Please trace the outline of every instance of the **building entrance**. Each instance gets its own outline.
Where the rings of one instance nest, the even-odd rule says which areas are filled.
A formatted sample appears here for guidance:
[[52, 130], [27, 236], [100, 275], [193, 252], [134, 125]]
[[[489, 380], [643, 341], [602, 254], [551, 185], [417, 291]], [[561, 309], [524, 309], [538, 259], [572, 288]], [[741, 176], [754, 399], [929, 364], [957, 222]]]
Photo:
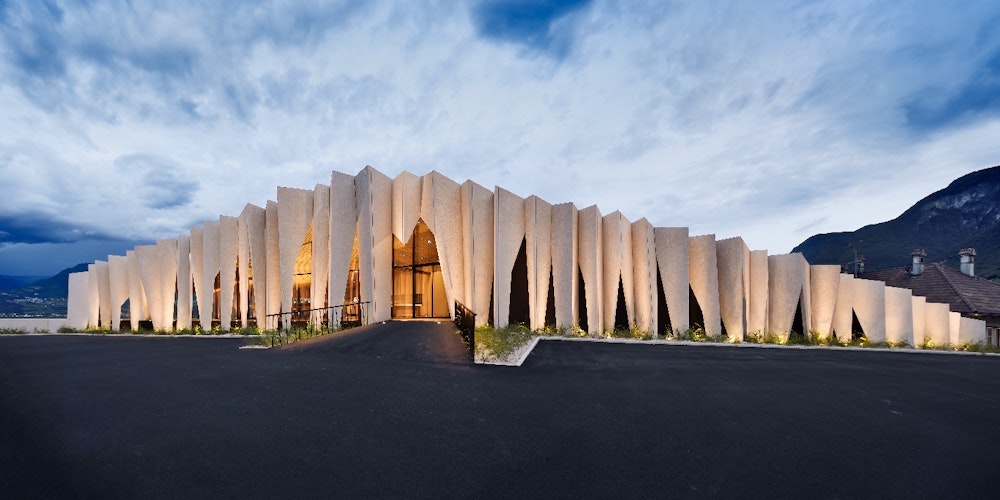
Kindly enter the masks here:
[[393, 237], [393, 276], [392, 317], [397, 319], [412, 318], [449, 318], [449, 309], [435, 240], [433, 234], [421, 218], [417, 224], [409, 240], [405, 244]]

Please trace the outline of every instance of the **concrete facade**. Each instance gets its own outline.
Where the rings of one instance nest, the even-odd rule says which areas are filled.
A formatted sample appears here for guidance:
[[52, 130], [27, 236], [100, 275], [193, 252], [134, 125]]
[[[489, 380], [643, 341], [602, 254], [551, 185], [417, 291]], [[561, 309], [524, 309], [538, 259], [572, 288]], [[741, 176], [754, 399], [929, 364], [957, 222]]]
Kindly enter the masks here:
[[947, 305], [931, 303], [905, 290], [839, 273], [837, 266], [810, 266], [800, 254], [771, 255], [765, 250], [751, 250], [740, 237], [717, 240], [713, 235], [690, 236], [687, 227], [656, 227], [644, 218], [632, 223], [617, 210], [603, 216], [597, 205], [579, 209], [572, 203], [553, 204], [536, 196], [523, 197], [498, 186], [491, 190], [470, 181], [460, 184], [435, 171], [421, 177], [404, 171], [393, 179], [368, 166], [356, 175], [332, 172], [329, 185], [320, 184], [311, 190], [278, 187], [276, 201], [268, 201], [264, 208], [248, 204], [237, 217], [221, 216], [172, 239], [162, 240], [89, 265], [87, 271], [70, 275], [67, 324], [75, 328], [121, 328], [124, 303], [133, 330], [148, 320], [156, 330], [188, 329], [196, 322], [207, 330], [215, 319], [222, 330], [253, 325], [268, 329], [292, 325], [292, 312], [314, 311], [293, 318], [317, 325], [340, 320], [333, 308], [356, 301], [369, 303], [368, 321], [393, 319], [393, 239], [406, 243], [421, 220], [434, 236], [441, 287], [450, 316], [457, 300], [476, 313], [477, 325], [524, 321], [532, 328], [583, 329], [590, 335], [604, 335], [616, 325], [670, 338], [683, 334], [697, 321], [711, 337], [724, 334], [735, 342], [750, 333], [835, 335], [842, 343], [859, 334], [872, 341], [961, 345], [985, 339], [985, 323], [950, 312]]

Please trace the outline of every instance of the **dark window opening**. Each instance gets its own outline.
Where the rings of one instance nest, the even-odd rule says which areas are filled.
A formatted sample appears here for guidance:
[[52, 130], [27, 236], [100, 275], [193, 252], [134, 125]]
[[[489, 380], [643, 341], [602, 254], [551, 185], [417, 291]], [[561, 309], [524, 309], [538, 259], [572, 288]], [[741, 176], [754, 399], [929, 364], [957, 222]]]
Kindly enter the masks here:
[[578, 269], [578, 316], [577, 320], [579, 328], [588, 333], [589, 329], [586, 290], [585, 283], [581, 269]]
[[548, 287], [546, 305], [544, 324], [547, 327], [555, 327], [556, 325], [555, 305], [554, 294], [554, 278], [551, 266], [550, 269], [550, 274], [548, 283]]
[[669, 335], [672, 331], [672, 325], [669, 316], [669, 312], [665, 296], [665, 293], [662, 281], [662, 276], [657, 268], [657, 309], [658, 329], [659, 335]]
[[512, 269], [509, 302], [508, 324], [522, 324], [526, 325], [530, 324], [530, 303], [528, 291], [528, 283], [526, 249], [526, 240], [522, 239], [521, 245]]
[[689, 323], [692, 328], [699, 327], [705, 328], [703, 312], [691, 287], [689, 285]]
[[624, 294], [623, 281], [619, 275], [619, 284], [617, 298], [616, 311], [613, 326], [614, 329], [619, 330], [629, 330], [630, 327], [625, 298]]
[[864, 331], [861, 325], [856, 313], [852, 310], [852, 317], [851, 336], [852, 340], [861, 340], [865, 335]]

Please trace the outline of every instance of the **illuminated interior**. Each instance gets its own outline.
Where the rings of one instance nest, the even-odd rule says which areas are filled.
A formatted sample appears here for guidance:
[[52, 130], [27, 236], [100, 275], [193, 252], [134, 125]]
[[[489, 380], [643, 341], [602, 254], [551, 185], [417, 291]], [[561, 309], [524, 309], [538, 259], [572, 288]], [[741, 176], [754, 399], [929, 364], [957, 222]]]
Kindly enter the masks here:
[[409, 240], [405, 244], [393, 237], [393, 275], [392, 318], [426, 318], [449, 317], [448, 305], [435, 239], [429, 228], [421, 218], [417, 224]]

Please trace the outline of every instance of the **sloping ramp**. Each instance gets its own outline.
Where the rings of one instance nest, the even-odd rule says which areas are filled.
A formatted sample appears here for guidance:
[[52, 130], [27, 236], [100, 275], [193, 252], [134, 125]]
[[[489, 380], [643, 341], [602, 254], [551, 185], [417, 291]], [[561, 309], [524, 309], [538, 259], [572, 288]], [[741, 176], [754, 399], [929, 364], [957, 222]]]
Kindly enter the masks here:
[[281, 350], [294, 351], [325, 352], [379, 358], [446, 363], [472, 363], [471, 351], [462, 340], [454, 323], [449, 319], [433, 320], [391, 321], [369, 325], [283, 346]]

